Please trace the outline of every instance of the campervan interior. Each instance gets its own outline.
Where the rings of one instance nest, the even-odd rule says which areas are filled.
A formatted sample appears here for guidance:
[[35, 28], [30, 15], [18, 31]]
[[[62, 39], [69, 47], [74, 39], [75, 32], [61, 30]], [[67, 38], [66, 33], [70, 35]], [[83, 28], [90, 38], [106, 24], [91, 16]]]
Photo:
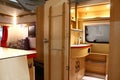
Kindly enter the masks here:
[[[8, 48], [18, 50], [32, 51], [30, 55], [25, 54], [18, 56], [24, 58], [25, 63], [22, 65], [26, 64], [25, 73], [23, 67], [22, 69], [18, 69], [19, 65], [18, 64], [16, 70], [22, 71], [26, 74], [28, 74], [27, 76], [28, 80], [107, 80], [108, 72], [108, 62], [110, 50], [109, 51], [110, 43], [110, 11], [111, 5], [109, 1], [110, 0], [105, 0], [105, 2], [102, 0], [48, 0], [44, 0], [42, 1], [47, 1], [44, 6], [40, 6], [35, 10], [31, 10], [27, 9], [21, 5], [20, 6], [19, 0], [0, 0], [0, 42], [1, 40], [0, 47], [0, 56], [3, 51], [1, 50], [5, 48]], [[8, 80], [13, 80], [14, 75], [7, 75], [12, 79], [5, 79]], [[8, 58], [3, 57], [5, 58], [0, 59], [0, 61], [8, 59]], [[8, 57], [11, 59], [15, 57], [17, 56], [12, 57]], [[18, 75], [15, 75], [18, 79]], [[15, 62], [18, 63], [23, 63], [21, 62]], [[26, 77], [25, 75], [20, 76]], [[118, 24], [116, 22], [115, 26]], [[14, 68], [10, 67], [12, 71], [12, 69]], [[29, 1], [33, 1], [35, 0], [31, 0]], [[41, 0], [37, 0], [35, 1], [39, 1]], [[31, 4], [29, 5], [33, 5], [35, 4]], [[23, 79], [21, 78], [21, 80], [25, 80]], [[16, 66], [15, 63], [14, 66]], [[21, 0], [24, 1], [26, 0]], [[3, 79], [4, 80], [5, 76]]]

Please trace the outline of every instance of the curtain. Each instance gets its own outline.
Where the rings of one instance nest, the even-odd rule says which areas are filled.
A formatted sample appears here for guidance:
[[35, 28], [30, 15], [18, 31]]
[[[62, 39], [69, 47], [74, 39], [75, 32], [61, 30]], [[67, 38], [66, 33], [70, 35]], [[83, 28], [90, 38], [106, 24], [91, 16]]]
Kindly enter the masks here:
[[7, 47], [7, 43], [8, 33], [8, 26], [3, 26], [3, 30], [1, 42], [1, 46], [3, 47]]

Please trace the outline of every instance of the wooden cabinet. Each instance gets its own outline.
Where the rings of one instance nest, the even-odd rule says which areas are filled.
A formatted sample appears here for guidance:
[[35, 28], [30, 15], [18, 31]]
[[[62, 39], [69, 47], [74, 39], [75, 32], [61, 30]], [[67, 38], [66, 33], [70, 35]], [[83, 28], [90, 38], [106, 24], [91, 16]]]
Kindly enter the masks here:
[[71, 20], [71, 29], [76, 29], [83, 30], [83, 20], [79, 20], [76, 24], [76, 21]]
[[89, 56], [90, 50], [90, 45], [89, 47], [87, 46], [82, 47], [84, 46], [76, 47], [78, 46], [74, 47], [71, 47], [70, 60], [70, 80], [81, 80], [85, 73], [85, 58], [88, 54]]
[[85, 73], [85, 57], [80, 57], [78, 58], [71, 58], [70, 61], [70, 80], [81, 80]]
[[71, 29], [76, 29], [76, 21], [71, 20]]
[[28, 59], [28, 66], [29, 70], [30, 80], [35, 80], [35, 69], [34, 65], [33, 58], [29, 58], [31, 59]]

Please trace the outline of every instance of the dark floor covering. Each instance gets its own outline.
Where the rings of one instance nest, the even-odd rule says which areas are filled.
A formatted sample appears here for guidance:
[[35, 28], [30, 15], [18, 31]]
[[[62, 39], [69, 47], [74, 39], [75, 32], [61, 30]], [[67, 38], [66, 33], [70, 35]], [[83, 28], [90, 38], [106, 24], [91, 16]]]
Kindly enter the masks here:
[[43, 68], [44, 65], [42, 63], [34, 62], [35, 70], [35, 80], [44, 80], [44, 66]]

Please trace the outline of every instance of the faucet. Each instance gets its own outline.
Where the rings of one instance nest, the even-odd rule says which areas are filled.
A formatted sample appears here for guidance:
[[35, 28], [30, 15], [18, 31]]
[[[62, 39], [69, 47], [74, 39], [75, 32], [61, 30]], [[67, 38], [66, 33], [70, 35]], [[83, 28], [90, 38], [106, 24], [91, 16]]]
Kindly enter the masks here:
[[78, 39], [78, 46], [81, 42], [82, 38], [81, 35]]

